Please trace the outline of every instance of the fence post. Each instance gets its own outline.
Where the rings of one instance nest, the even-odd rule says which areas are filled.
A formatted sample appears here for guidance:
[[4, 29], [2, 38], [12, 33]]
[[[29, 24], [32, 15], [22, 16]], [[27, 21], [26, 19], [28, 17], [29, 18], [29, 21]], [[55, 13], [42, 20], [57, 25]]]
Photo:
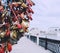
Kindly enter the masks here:
[[37, 35], [37, 45], [39, 45], [39, 37]]
[[45, 49], [47, 49], [47, 38], [46, 36], [45, 43]]
[[30, 36], [29, 34], [29, 38], [30, 40]]

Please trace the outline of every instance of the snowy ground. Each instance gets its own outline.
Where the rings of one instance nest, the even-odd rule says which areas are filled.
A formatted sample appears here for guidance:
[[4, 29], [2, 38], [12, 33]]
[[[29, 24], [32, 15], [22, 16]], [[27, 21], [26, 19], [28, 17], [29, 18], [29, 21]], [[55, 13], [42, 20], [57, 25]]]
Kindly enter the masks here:
[[28, 39], [26, 37], [22, 37], [18, 42], [19, 43], [15, 45], [14, 44], [13, 49], [11, 53], [53, 53], [48, 50], [45, 50], [43, 47], [39, 46], [32, 42]]

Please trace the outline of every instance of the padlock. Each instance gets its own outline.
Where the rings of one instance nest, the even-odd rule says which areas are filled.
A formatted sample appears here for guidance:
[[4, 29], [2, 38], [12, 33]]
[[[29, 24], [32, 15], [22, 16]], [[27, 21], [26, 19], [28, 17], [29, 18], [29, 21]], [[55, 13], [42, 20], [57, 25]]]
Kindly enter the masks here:
[[31, 0], [26, 0], [28, 4], [26, 5], [31, 6], [33, 5], [33, 4]]
[[3, 6], [0, 6], [0, 11], [4, 12], [2, 11], [4, 10]]
[[22, 29], [20, 29], [19, 32], [22, 33], [25, 31]]
[[5, 15], [6, 17], [7, 12], [8, 11], [4, 10], [1, 16], [3, 19], [4, 17]]
[[29, 23], [31, 23], [27, 20], [22, 20], [21, 26], [22, 24], [22, 29], [23, 29], [25, 33], [29, 27]]
[[17, 23], [19, 24], [16, 24], [18, 29], [21, 29], [22, 28], [21, 24]]
[[33, 15], [29, 14], [26, 16], [31, 20], [32, 20], [32, 16]]
[[23, 3], [23, 0], [19, 0], [19, 2]]
[[22, 3], [21, 6], [25, 8], [29, 7], [24, 3]]
[[23, 20], [24, 18], [24, 13], [21, 13], [20, 16]]
[[34, 11], [30, 8], [28, 8], [28, 12], [34, 14]]
[[0, 45], [0, 53], [4, 53], [4, 45], [2, 45], [4, 44]]
[[11, 52], [12, 50], [12, 44], [10, 43], [8, 43], [7, 46], [8, 51]]
[[13, 40], [17, 38], [17, 33], [14, 29], [12, 32], [11, 30], [10, 37], [10, 38], [14, 39]]
[[5, 38], [4, 37], [6, 33], [5, 32], [1, 32], [0, 35], [1, 38]]
[[5, 37], [9, 37], [10, 35], [10, 30], [6, 29], [6, 33]]

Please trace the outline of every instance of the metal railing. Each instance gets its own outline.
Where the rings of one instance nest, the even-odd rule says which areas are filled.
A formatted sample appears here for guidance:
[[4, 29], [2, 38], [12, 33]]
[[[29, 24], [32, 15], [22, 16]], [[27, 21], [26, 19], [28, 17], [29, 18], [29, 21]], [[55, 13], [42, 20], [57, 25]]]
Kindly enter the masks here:
[[[60, 40], [51, 39], [47, 38], [39, 37], [39, 45], [43, 47], [47, 50], [47, 49], [53, 52], [54, 53], [60, 53]], [[35, 43], [37, 43], [37, 39], [38, 37], [37, 36], [27, 35], [27, 39], [28, 38]]]

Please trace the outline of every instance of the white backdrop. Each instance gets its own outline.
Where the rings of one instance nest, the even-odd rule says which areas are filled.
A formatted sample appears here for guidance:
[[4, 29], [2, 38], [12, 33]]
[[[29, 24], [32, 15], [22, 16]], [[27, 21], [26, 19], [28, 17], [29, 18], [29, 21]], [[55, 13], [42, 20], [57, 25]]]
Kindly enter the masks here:
[[35, 27], [35, 28], [39, 27], [37, 28], [45, 30], [48, 29], [50, 27], [60, 27], [60, 0], [31, 0], [34, 1], [36, 5], [32, 7], [35, 13], [33, 15], [33, 19], [30, 24], [30, 28]]

